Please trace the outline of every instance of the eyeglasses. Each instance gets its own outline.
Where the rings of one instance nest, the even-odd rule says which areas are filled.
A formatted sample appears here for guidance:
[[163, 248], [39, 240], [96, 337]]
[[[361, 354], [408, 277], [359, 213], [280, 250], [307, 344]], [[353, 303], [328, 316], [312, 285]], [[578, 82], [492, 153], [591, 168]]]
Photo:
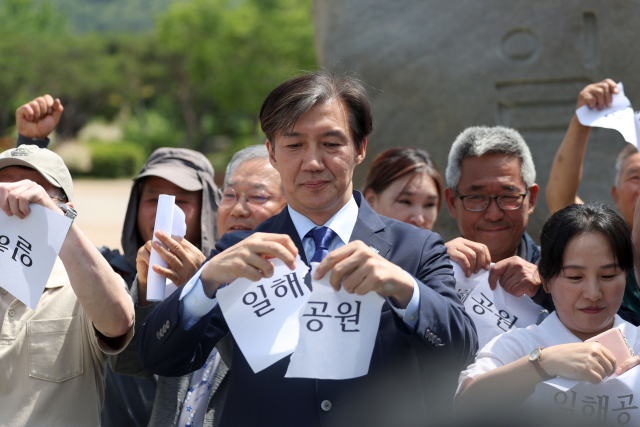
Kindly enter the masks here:
[[516, 193], [492, 197], [480, 195], [467, 195], [463, 196], [457, 193], [455, 194], [462, 202], [465, 210], [474, 212], [483, 211], [489, 207], [491, 200], [495, 199], [499, 208], [503, 210], [517, 210], [521, 208], [525, 198], [528, 194], [528, 192], [524, 193]]
[[281, 198], [283, 196], [276, 196], [270, 195], [263, 191], [259, 190], [254, 190], [243, 193], [238, 193], [230, 187], [225, 189], [219, 189], [216, 193], [216, 201], [219, 207], [225, 208], [229, 208], [235, 205], [236, 202], [243, 196], [246, 203], [253, 209], [260, 209], [271, 199]]

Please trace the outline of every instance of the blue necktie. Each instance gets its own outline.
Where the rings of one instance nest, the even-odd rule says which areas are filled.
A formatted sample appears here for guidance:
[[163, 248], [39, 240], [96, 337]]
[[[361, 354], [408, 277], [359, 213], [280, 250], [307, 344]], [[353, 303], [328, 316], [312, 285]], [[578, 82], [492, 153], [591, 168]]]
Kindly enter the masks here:
[[328, 255], [329, 251], [328, 249], [334, 237], [337, 235], [334, 231], [327, 227], [318, 227], [311, 230], [306, 236], [309, 236], [313, 238], [315, 244], [316, 250], [310, 262], [320, 262]]

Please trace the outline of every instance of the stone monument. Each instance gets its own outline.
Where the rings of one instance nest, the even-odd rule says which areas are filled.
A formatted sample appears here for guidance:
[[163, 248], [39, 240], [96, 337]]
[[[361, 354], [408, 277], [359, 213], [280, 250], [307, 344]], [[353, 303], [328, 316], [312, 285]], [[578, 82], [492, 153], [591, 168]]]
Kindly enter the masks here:
[[[355, 186], [360, 187], [370, 162], [380, 151], [393, 146], [419, 146], [433, 155], [444, 177], [449, 148], [457, 135], [466, 127], [478, 125], [505, 125], [519, 130], [531, 148], [536, 166], [540, 195], [538, 204], [529, 224], [529, 233], [537, 240], [542, 225], [549, 215], [544, 196], [552, 161], [574, 112], [578, 93], [586, 85], [608, 77], [624, 83], [626, 94], [636, 109], [640, 108], [640, 57], [633, 46], [640, 23], [640, 0], [582, 1], [530, 0], [439, 1], [434, 0], [314, 0], [314, 20], [317, 50], [321, 65], [331, 68], [335, 66], [356, 72], [371, 89], [375, 130], [370, 138], [366, 162], [356, 169]], [[583, 180], [578, 194], [586, 201], [603, 201], [614, 207], [610, 191], [613, 183], [615, 158], [626, 142], [614, 130], [594, 129], [588, 146]], [[460, 235], [444, 204], [436, 228], [447, 240]]]

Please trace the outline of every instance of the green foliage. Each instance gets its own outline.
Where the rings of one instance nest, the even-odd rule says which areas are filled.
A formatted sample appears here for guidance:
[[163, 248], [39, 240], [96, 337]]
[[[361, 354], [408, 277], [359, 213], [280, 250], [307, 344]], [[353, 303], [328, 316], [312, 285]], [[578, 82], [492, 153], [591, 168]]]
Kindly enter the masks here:
[[96, 31], [105, 32], [128, 31], [139, 32], [153, 28], [155, 15], [165, 10], [172, 0], [51, 0], [57, 11], [67, 16], [71, 28], [77, 32], [85, 32]]
[[137, 173], [146, 160], [146, 155], [143, 149], [135, 143], [126, 142], [114, 143], [103, 143], [95, 142], [86, 144], [90, 150], [92, 167], [88, 175], [101, 178], [113, 178], [132, 177]]
[[171, 121], [155, 111], [151, 111], [145, 110], [127, 120], [124, 127], [125, 134], [124, 136], [126, 140], [134, 142], [143, 148], [148, 155], [158, 148], [163, 147], [178, 147], [184, 137], [184, 133], [176, 129]]
[[[0, 118], [0, 136], [6, 134], [13, 124], [15, 108], [46, 92], [62, 100], [65, 110], [58, 131], [64, 139], [73, 138], [82, 126], [91, 120], [99, 118], [124, 124], [125, 139], [140, 147], [146, 156], [160, 146], [181, 146], [206, 152], [218, 152], [217, 159], [227, 159], [238, 148], [265, 141], [259, 126], [258, 115], [262, 101], [273, 88], [289, 77], [316, 67], [310, 0], [0, 0]], [[126, 20], [139, 17], [144, 9], [155, 26], [153, 31], [130, 33], [78, 32], [73, 30], [133, 28]], [[123, 27], [98, 24], [101, 19], [122, 22]], [[79, 17], [93, 27], [78, 28]], [[89, 24], [89, 14], [95, 14], [93, 24]]]

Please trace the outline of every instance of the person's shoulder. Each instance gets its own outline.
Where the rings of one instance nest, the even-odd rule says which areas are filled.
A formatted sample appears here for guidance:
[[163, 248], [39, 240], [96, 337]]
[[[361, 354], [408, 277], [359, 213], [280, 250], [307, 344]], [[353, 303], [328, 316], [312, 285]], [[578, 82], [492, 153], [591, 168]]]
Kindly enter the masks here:
[[394, 219], [379, 215], [378, 216], [385, 226], [385, 232], [395, 240], [401, 240], [405, 243], [411, 243], [424, 245], [427, 242], [434, 244], [439, 243], [444, 243], [442, 237], [436, 232], [430, 230], [419, 228], [413, 225]]
[[220, 238], [216, 244], [216, 250], [219, 252], [229, 248], [229, 247], [234, 245], [245, 239], [255, 233], [260, 232], [270, 232], [274, 227], [275, 221], [278, 220], [278, 214], [267, 219], [261, 223], [253, 230], [239, 230], [226, 233]]
[[101, 255], [108, 261], [118, 256], [122, 256], [120, 253], [119, 249], [111, 249], [107, 246], [105, 245], [97, 248]]

